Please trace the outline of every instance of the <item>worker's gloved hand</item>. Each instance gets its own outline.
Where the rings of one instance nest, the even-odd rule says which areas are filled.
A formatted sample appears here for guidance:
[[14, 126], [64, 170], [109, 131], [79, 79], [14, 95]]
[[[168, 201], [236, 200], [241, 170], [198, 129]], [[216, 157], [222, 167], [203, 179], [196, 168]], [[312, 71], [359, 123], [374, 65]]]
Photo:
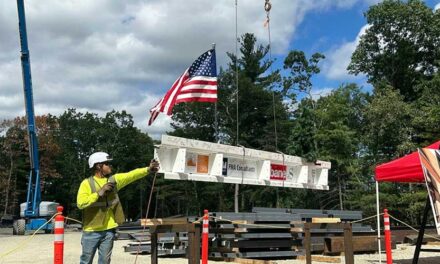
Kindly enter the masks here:
[[108, 183], [104, 184], [102, 188], [98, 191], [98, 195], [102, 197], [103, 196], [108, 192], [111, 192], [114, 188], [115, 184], [112, 182], [106, 182]]
[[159, 162], [154, 159], [152, 160], [151, 160], [149, 168], [149, 173], [155, 173], [159, 170], [159, 166], [160, 166]]

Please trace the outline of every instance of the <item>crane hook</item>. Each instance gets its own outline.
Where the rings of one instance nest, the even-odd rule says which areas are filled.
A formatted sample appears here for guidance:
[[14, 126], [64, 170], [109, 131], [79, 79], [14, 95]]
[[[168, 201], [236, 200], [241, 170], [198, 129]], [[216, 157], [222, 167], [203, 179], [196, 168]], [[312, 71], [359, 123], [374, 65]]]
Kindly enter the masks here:
[[270, 0], [265, 0], [264, 8], [266, 12], [269, 12], [270, 11], [272, 6], [271, 5]]

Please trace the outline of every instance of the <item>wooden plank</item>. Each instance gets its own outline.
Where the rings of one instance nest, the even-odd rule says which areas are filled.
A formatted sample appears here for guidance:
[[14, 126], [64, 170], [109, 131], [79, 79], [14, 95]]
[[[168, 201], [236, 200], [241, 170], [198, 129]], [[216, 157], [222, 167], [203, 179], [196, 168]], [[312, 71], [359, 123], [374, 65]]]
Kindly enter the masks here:
[[172, 224], [170, 225], [177, 224], [184, 224], [188, 223], [188, 219], [186, 218], [156, 218], [152, 219], [141, 219], [141, 226], [150, 226], [168, 224]]
[[157, 235], [158, 234], [155, 233], [151, 234], [151, 263], [153, 264], [157, 264], [158, 262], [158, 257], [157, 240]]
[[196, 259], [191, 263], [188, 264], [200, 264], [201, 250], [200, 252], [201, 244], [201, 229], [200, 225], [196, 225], [195, 228], [194, 244], [194, 248], [195, 254], [194, 254]]
[[344, 245], [345, 263], [348, 264], [354, 264], [354, 258], [353, 243], [352, 228], [350, 223], [345, 223], [344, 226]]
[[200, 264], [200, 226], [199, 225], [195, 226], [195, 230], [192, 232], [188, 232], [188, 236], [189, 240], [188, 241], [188, 245], [189, 247], [187, 251], [188, 253], [188, 264]]
[[306, 262], [307, 264], [311, 264], [312, 263], [311, 248], [311, 242], [310, 223], [305, 223], [304, 226], [305, 237], [304, 241], [304, 245], [306, 253]]
[[[353, 252], [370, 252], [378, 250], [377, 240], [377, 236], [355, 236], [352, 238], [353, 244], [352, 242]], [[344, 237], [325, 237], [324, 254], [331, 254], [340, 253], [344, 251]], [[392, 245], [393, 250], [397, 247], [394, 241]], [[382, 242], [382, 248], [384, 248], [383, 240]]]
[[341, 219], [339, 218], [328, 218], [314, 217], [316, 218], [312, 218], [312, 223], [340, 223], [341, 221]]
[[196, 256], [195, 249], [195, 234], [194, 232], [190, 232], [189, 234], [188, 232], [188, 245], [187, 252], [188, 264], [193, 264], [195, 261], [195, 254]]
[[[341, 263], [341, 258], [339, 257], [320, 256], [311, 256], [312, 261], [320, 262], [333, 263]], [[306, 256], [298, 256], [297, 259], [300, 260], [306, 260]]]

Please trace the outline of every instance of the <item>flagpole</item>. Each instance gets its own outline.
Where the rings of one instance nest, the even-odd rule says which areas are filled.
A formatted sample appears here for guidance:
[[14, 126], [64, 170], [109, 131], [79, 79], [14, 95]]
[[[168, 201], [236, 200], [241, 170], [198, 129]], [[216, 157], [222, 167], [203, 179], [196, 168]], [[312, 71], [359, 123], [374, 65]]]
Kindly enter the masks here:
[[[218, 95], [217, 96], [217, 101], [215, 103], [215, 116], [214, 114], [215, 118], [215, 139], [217, 143], [220, 143], [219, 138], [218, 121], [218, 111], [217, 107]], [[216, 44], [214, 43], [212, 43], [212, 50], [216, 51], [215, 50], [215, 48]]]
[[[239, 121], [238, 117], [239, 111], [239, 104], [238, 99], [239, 99], [238, 78], [238, 11], [237, 13], [238, 5], [237, 0], [235, 0], [235, 50], [235, 54], [236, 58], [235, 59], [236, 81], [236, 134], [236, 145], [239, 145]], [[240, 212], [239, 211], [238, 205], [239, 191], [239, 184], [235, 184], [234, 201], [234, 208], [236, 213]]]

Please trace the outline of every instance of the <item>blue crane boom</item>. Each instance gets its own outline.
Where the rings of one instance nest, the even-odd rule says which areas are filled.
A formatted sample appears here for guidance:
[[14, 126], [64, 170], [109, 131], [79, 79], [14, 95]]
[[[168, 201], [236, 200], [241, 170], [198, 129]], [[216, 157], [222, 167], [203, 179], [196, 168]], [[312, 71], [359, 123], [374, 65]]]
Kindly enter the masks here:
[[37, 140], [36, 130], [34, 110], [32, 84], [30, 61], [30, 55], [28, 47], [26, 23], [25, 17], [24, 2], [23, 0], [17, 0], [17, 3], [19, 22], [20, 44], [21, 48], [21, 61], [23, 84], [27, 121], [29, 148], [30, 163], [31, 167], [28, 184], [27, 199], [25, 213], [25, 217], [34, 217], [39, 215], [39, 205], [41, 201], [41, 196], [39, 168], [38, 139]]
[[47, 221], [56, 211], [57, 203], [53, 202], [41, 201], [40, 170], [37, 133], [36, 128], [34, 108], [29, 48], [28, 50], [28, 44], [26, 24], [24, 4], [24, 0], [17, 0], [17, 5], [19, 24], [19, 28], [21, 55], [21, 61], [23, 85], [26, 111], [29, 148], [30, 165], [31, 165], [29, 176], [26, 203], [20, 204], [20, 215], [22, 218], [13, 222], [13, 233], [19, 235], [24, 235], [25, 231], [38, 230], [43, 230], [47, 233], [51, 233], [53, 229], [53, 224]]

